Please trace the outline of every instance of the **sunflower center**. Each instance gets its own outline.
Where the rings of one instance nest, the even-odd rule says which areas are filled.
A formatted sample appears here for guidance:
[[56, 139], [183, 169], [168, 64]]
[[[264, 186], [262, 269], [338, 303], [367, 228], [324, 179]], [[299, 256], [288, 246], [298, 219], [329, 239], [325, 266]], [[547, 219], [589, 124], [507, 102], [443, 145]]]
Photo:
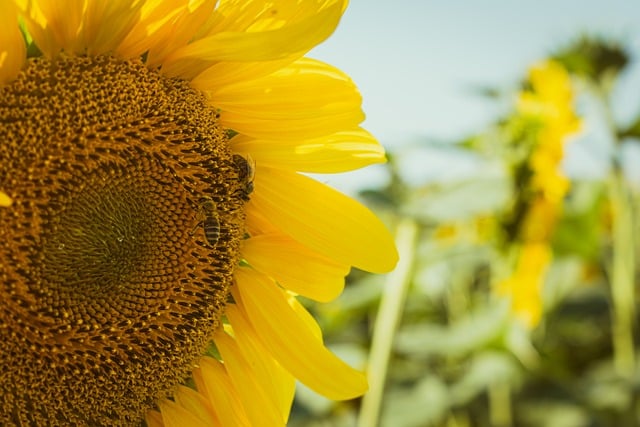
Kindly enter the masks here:
[[0, 424], [120, 425], [138, 423], [155, 400], [168, 395], [176, 384], [185, 379], [219, 323], [230, 287], [244, 229], [243, 206], [247, 198], [246, 163], [230, 152], [225, 131], [203, 97], [182, 80], [165, 78], [137, 61], [124, 61], [109, 57], [61, 56], [53, 60], [33, 59], [16, 80], [0, 90], [0, 188], [14, 200], [12, 207], [0, 209], [0, 341], [0, 367]]

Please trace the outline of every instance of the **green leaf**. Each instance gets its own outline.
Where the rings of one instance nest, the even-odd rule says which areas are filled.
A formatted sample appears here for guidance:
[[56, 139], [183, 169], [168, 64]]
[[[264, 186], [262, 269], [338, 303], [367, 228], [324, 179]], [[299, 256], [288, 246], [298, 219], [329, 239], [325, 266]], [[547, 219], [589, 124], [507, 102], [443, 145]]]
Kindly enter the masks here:
[[385, 397], [381, 417], [381, 426], [398, 427], [409, 427], [429, 425], [434, 425], [443, 420], [449, 410], [450, 401], [447, 386], [436, 376], [428, 375], [409, 387], [392, 389]]
[[427, 322], [414, 323], [401, 328], [397, 335], [395, 345], [398, 352], [416, 356], [438, 355], [456, 357], [461, 357], [479, 349], [484, 348], [499, 342], [504, 332], [508, 313], [504, 304], [489, 305], [471, 313], [451, 326], [443, 326]]
[[564, 65], [570, 73], [584, 77], [596, 82], [602, 82], [608, 79], [611, 74], [616, 75], [620, 73], [630, 61], [630, 56], [626, 49], [617, 42], [600, 37], [583, 35], [555, 53], [552, 58]]
[[627, 127], [618, 131], [618, 139], [633, 138], [640, 141], [640, 116], [638, 116], [633, 123], [632, 123]]

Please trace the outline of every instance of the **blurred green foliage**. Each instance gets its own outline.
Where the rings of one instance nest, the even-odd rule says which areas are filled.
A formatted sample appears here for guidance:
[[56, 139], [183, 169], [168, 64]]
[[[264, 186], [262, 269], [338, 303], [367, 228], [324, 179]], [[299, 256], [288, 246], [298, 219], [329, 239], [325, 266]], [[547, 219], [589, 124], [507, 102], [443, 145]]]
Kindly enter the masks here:
[[[539, 192], [531, 190], [533, 170], [530, 161], [536, 149], [537, 128], [528, 124], [515, 110], [484, 131], [451, 145], [452, 150], [472, 155], [483, 163], [475, 175], [449, 182], [413, 183], [403, 174], [402, 151], [389, 154], [389, 182], [386, 188], [363, 191], [362, 198], [392, 227], [403, 219], [415, 225], [419, 237], [407, 245], [399, 243], [401, 255], [413, 255], [406, 298], [402, 300], [399, 326], [395, 330], [384, 377], [382, 398], [371, 407], [360, 400], [333, 403], [300, 386], [289, 426], [370, 427], [363, 419], [377, 419], [376, 425], [392, 427], [463, 426], [640, 426], [640, 392], [638, 302], [640, 239], [640, 183], [628, 181], [617, 159], [625, 138], [640, 136], [640, 116], [628, 126], [611, 121], [611, 91], [631, 60], [629, 52], [618, 44], [597, 38], [582, 37], [549, 56], [570, 73], [576, 96], [602, 105], [602, 122], [613, 142], [609, 172], [602, 179], [572, 180], [544, 242], [552, 254], [539, 290], [542, 315], [538, 322], [523, 322], [515, 315], [508, 296], [495, 291], [497, 283], [513, 274], [522, 247], [527, 244], [522, 227]], [[402, 286], [391, 278], [352, 271], [344, 294], [331, 304], [306, 303], [319, 320], [329, 347], [352, 365], [367, 368], [375, 355], [369, 353], [377, 332], [374, 326], [389, 287]], [[362, 410], [375, 411], [377, 416], [367, 418]], [[417, 149], [433, 149], [426, 140]], [[524, 83], [522, 91], [531, 91], [531, 84]]]

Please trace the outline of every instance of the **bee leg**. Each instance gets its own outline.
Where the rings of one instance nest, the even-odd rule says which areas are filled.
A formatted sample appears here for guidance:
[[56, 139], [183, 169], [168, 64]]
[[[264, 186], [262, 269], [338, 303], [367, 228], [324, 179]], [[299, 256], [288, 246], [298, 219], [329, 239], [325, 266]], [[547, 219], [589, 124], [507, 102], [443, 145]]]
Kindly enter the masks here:
[[204, 220], [199, 220], [201, 221], [198, 221], [191, 231], [189, 233], [190, 236], [193, 236], [195, 233], [198, 227], [199, 227], [203, 224]]

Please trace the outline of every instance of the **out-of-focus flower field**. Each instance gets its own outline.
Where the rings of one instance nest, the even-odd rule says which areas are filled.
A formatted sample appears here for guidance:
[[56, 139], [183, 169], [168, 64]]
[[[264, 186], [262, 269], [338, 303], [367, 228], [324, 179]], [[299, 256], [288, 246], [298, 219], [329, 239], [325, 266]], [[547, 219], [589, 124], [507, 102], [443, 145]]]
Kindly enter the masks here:
[[[507, 106], [503, 115], [493, 125], [465, 139], [444, 144], [423, 141], [410, 152], [389, 152], [388, 186], [362, 191], [361, 198], [395, 230], [401, 262], [389, 276], [374, 276], [353, 270], [343, 295], [331, 304], [307, 305], [317, 314], [329, 346], [351, 364], [369, 371], [370, 391], [362, 400], [332, 403], [300, 387], [290, 422], [291, 426], [357, 426], [362, 427], [465, 426], [640, 426], [639, 315], [637, 309], [640, 280], [640, 183], [636, 179], [640, 165], [624, 157], [630, 147], [640, 143], [640, 116], [629, 123], [617, 123], [613, 115], [615, 85], [633, 59], [625, 46], [609, 40], [581, 37], [531, 65], [514, 91], [486, 90], [483, 95]], [[443, 149], [482, 165], [469, 176], [417, 185], [406, 178], [402, 160], [417, 150]], [[572, 178], [562, 170], [567, 148], [589, 135], [604, 139], [606, 169], [594, 178]]]

